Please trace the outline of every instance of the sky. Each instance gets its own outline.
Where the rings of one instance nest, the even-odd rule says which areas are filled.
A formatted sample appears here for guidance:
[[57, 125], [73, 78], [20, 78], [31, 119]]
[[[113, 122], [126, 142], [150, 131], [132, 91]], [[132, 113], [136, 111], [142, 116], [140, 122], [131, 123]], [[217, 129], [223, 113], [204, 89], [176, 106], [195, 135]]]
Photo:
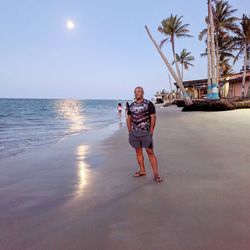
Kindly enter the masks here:
[[[194, 67], [184, 73], [184, 80], [206, 78], [206, 58], [199, 57], [205, 48], [205, 43], [198, 40], [198, 34], [205, 27], [204, 18], [207, 13], [206, 0], [191, 0], [187, 1], [179, 0], [172, 1], [166, 0], [108, 0], [104, 1], [98, 0], [87, 1], [83, 0], [42, 0], [38, 1], [30, 0], [0, 0], [0, 98], [63, 98], [86, 99], [131, 99], [133, 95], [133, 89], [138, 85], [144, 87], [146, 97], [152, 98], [156, 91], [164, 89], [169, 90], [169, 72], [146, 34], [144, 26], [147, 24], [158, 43], [164, 37], [156, 30], [162, 20], [172, 14], [183, 15], [183, 22], [190, 24], [189, 29], [194, 38], [184, 38], [176, 40], [176, 53], [185, 48], [195, 57]], [[229, 0], [230, 4], [238, 10], [237, 14], [241, 16], [243, 12], [250, 15], [250, 7], [249, 0]], [[173, 61], [169, 43], [163, 49], [168, 59]], [[65, 22], [70, 19], [75, 23], [75, 29], [68, 29]], [[241, 67], [241, 60], [234, 69], [238, 71]]]

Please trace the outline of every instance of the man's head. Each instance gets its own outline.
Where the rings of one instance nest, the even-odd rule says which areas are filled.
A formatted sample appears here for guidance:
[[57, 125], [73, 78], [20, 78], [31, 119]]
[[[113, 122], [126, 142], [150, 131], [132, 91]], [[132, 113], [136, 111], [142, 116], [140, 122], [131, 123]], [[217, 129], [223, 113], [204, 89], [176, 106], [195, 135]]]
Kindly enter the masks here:
[[134, 91], [135, 99], [138, 100], [143, 99], [144, 91], [142, 87], [138, 86], [134, 89]]

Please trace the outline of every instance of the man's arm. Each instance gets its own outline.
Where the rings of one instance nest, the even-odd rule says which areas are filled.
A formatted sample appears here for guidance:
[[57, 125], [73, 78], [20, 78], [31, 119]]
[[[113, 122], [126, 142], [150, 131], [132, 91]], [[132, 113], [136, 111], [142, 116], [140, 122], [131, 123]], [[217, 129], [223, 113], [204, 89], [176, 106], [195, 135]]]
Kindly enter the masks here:
[[150, 134], [153, 135], [156, 123], [156, 110], [154, 104], [151, 102], [149, 102], [148, 109], [150, 116]]
[[152, 114], [150, 115], [151, 119], [150, 134], [153, 135], [156, 123], [156, 114]]
[[131, 115], [127, 115], [127, 120], [126, 118], [128, 131], [129, 133], [131, 130], [132, 123], [131, 120]]

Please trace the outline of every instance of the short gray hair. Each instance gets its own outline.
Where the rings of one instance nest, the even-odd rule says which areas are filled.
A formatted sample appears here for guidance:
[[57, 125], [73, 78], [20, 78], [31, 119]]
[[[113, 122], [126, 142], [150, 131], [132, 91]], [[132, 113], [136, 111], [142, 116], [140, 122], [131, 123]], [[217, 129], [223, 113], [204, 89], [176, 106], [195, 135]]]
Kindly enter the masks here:
[[139, 86], [138, 86], [134, 89], [134, 93], [137, 89], [141, 89], [144, 93], [144, 91], [143, 87]]

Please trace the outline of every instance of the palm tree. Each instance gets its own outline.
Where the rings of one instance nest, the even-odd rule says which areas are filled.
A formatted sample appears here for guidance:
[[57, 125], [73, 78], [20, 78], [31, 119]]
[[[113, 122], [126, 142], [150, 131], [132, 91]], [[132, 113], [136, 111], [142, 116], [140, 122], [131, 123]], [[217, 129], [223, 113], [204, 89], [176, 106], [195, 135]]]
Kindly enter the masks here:
[[231, 59], [227, 58], [224, 58], [224, 59], [220, 61], [220, 66], [219, 64], [221, 71], [221, 75], [222, 79], [224, 79], [233, 74], [234, 72], [232, 66], [229, 61]]
[[[181, 55], [176, 54], [176, 59], [177, 63], [181, 64], [181, 79], [183, 82], [183, 72], [185, 70], [183, 69], [188, 70], [190, 66], [195, 66], [190, 62], [194, 61], [194, 57], [191, 54], [191, 52], [187, 52], [187, 50], [185, 49], [183, 49], [180, 54]], [[171, 63], [174, 64], [175, 64], [175, 62]]]
[[207, 98], [210, 99], [211, 99], [212, 95], [212, 87], [211, 70], [211, 42], [210, 25], [208, 21], [207, 24], [207, 43], [206, 41], [207, 45]]
[[208, 10], [209, 24], [210, 30], [209, 35], [210, 33], [211, 49], [211, 65], [212, 83], [212, 96], [211, 94], [212, 99], [219, 99], [218, 90], [218, 83], [216, 80], [215, 63], [216, 65], [215, 50], [215, 36], [214, 20], [213, 16], [211, 0], [208, 0]]
[[169, 75], [169, 83], [171, 93], [173, 90], [172, 91], [172, 86], [170, 74]]
[[190, 97], [186, 91], [181, 80], [182, 79], [178, 77], [173, 68], [167, 59], [162, 51], [160, 46], [157, 43], [151, 34], [147, 26], [145, 26], [145, 28], [150, 39], [153, 43], [157, 50], [167, 67], [169, 71], [175, 80], [177, 84], [181, 90], [183, 94], [185, 103], [186, 105], [190, 105], [193, 104], [192, 99], [191, 101]]
[[220, 61], [220, 65], [219, 65], [221, 70], [219, 71], [221, 72], [220, 91], [221, 95], [223, 95], [225, 98], [226, 96], [224, 96], [226, 93], [229, 94], [227, 93], [225, 87], [223, 90], [223, 86], [228, 82], [228, 77], [229, 77], [233, 74], [234, 74], [233, 68], [229, 61], [230, 60], [229, 58], [225, 58], [225, 59]]
[[220, 52], [222, 52], [223, 54], [222, 48], [224, 41], [222, 40], [227, 39], [228, 33], [228, 32], [232, 32], [235, 33], [239, 28], [237, 23], [239, 19], [232, 15], [238, 10], [236, 9], [232, 9], [232, 6], [229, 5], [228, 1], [221, 0], [217, 0], [216, 2], [215, 0], [215, 6], [213, 10], [214, 14], [215, 36], [216, 49], [217, 67], [217, 78], [219, 83], [220, 75], [220, 66], [219, 68], [220, 62]]
[[[246, 79], [247, 63], [248, 58], [249, 60], [249, 55], [248, 51], [250, 47], [250, 17], [243, 15], [241, 23], [241, 28], [238, 32], [237, 37], [234, 38], [234, 48], [238, 48], [239, 51], [235, 58], [234, 63], [238, 60], [241, 55], [243, 55], [244, 59], [243, 73], [242, 88], [242, 98], [245, 98], [245, 83]], [[248, 87], [247, 97], [250, 97], [250, 83]]]
[[181, 75], [177, 61], [175, 49], [175, 38], [188, 37], [193, 37], [187, 33], [189, 33], [189, 32], [188, 28], [189, 24], [183, 24], [182, 21], [183, 16], [178, 17], [177, 15], [173, 16], [171, 13], [171, 16], [167, 18], [162, 21], [160, 26], [158, 27], [158, 31], [167, 37], [165, 39], [161, 41], [160, 47], [161, 47], [170, 39], [171, 44], [172, 46], [172, 50], [173, 56], [175, 63], [177, 74], [180, 79], [182, 79]]
[[[233, 55], [233, 51], [234, 49], [232, 47], [234, 43], [234, 41], [233, 37], [232, 37], [226, 33], [224, 33], [217, 37], [218, 41], [219, 49], [219, 60], [217, 60], [217, 62], [219, 65], [219, 78], [221, 75], [223, 70], [222, 69], [220, 66], [225, 59], [227, 59], [228, 63], [229, 63], [229, 59], [234, 59], [235, 57], [234, 53]], [[210, 57], [208, 52], [209, 48], [208, 47], [205, 53], [201, 53], [201, 57], [206, 56]], [[209, 46], [210, 42], [209, 44], [207, 40], [207, 46]]]
[[215, 5], [213, 8], [213, 16], [214, 20], [215, 30], [216, 33], [228, 31], [226, 32], [232, 32], [234, 33], [238, 31], [239, 29], [238, 23], [237, 23], [239, 20], [239, 18], [232, 15], [236, 12], [237, 12], [237, 9], [232, 9], [232, 7], [229, 3], [228, 1], [222, 0], [217, 0], [215, 1]]
[[[229, 5], [228, 1], [222, 0], [216, 0], [214, 6], [211, 5], [211, 9], [208, 11], [211, 13], [210, 18], [206, 17], [206, 23], [213, 22], [214, 24], [214, 40], [216, 63], [216, 82], [220, 83], [219, 82], [221, 74], [220, 61], [223, 61], [225, 57], [224, 57], [226, 53], [231, 53], [227, 49], [231, 46], [227, 42], [230, 38], [229, 33], [236, 33], [239, 28], [237, 22], [239, 19], [233, 15], [238, 9], [232, 9], [232, 6]], [[205, 28], [207, 29], [203, 29], [199, 36], [199, 39], [202, 40], [206, 35], [209, 29]], [[225, 54], [222, 57], [221, 54]], [[224, 45], [227, 44], [227, 46]]]

